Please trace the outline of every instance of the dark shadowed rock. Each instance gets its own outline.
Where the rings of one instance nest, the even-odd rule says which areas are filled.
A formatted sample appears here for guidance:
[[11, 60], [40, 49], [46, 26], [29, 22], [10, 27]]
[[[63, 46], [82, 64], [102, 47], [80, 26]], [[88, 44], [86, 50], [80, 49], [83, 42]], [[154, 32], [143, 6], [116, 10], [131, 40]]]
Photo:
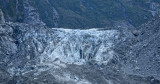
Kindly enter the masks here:
[[6, 23], [5, 22], [5, 21], [3, 13], [1, 9], [0, 10], [0, 24]]

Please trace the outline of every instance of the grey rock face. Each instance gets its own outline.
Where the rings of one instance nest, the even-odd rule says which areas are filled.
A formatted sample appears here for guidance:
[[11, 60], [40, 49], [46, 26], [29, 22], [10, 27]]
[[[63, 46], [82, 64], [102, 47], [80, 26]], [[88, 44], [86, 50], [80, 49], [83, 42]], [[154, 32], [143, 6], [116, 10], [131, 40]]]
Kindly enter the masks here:
[[24, 12], [24, 21], [23, 22], [28, 24], [41, 25], [45, 25], [45, 23], [43, 23], [40, 19], [39, 14], [37, 13], [35, 8], [30, 5], [29, 0], [23, 0]]
[[35, 8], [31, 5], [30, 0], [7, 0], [3, 1], [5, 0], [0, 0], [1, 4], [0, 2], [0, 7], [3, 11], [5, 15], [6, 22], [11, 22], [11, 21], [24, 23], [28, 24], [37, 25], [45, 25], [45, 24], [41, 19], [39, 16], [39, 14], [36, 9], [37, 8]]
[[[133, 42], [134, 41], [122, 43], [118, 45], [117, 44], [117, 48], [119, 45], [119, 48], [115, 50], [119, 53], [119, 56], [123, 55], [121, 56], [124, 57], [120, 59], [125, 60], [127, 60], [122, 64], [123, 68], [122, 68], [126, 73], [131, 74], [135, 74], [145, 76], [152, 76], [158, 78], [156, 79], [160, 79], [160, 75], [159, 74], [160, 70], [159, 63], [160, 56], [159, 55], [159, 48], [158, 48], [160, 40], [160, 30], [159, 32], [160, 26], [160, 18], [158, 13], [152, 20], [147, 23], [143, 25], [138, 28], [140, 30], [133, 31], [134, 34], [136, 38], [134, 39], [137, 41]], [[123, 54], [122, 52], [123, 50]]]
[[156, 15], [152, 20], [145, 24], [141, 26], [141, 30], [140, 28], [141, 33], [138, 37], [138, 38], [140, 42], [141, 43], [139, 43], [132, 48], [137, 48], [135, 47], [139, 48], [134, 51], [137, 53], [136, 55], [138, 62], [135, 64], [139, 67], [142, 67], [139, 69], [146, 69], [143, 71], [138, 71], [136, 72], [141, 73], [145, 75], [149, 75], [147, 74], [153, 75], [159, 79], [160, 79], [160, 74], [159, 76], [160, 68], [160, 54], [159, 49], [160, 43], [159, 45], [160, 39], [160, 16], [159, 18], [160, 13]]

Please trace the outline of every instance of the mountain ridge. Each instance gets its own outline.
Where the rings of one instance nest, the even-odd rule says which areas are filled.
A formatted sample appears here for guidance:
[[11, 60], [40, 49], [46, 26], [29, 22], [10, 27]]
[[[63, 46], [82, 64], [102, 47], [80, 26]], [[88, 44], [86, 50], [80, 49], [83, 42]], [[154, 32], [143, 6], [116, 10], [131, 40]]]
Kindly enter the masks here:
[[[108, 1], [110, 0], [105, 1], [101, 1], [93, 0], [95, 1], [87, 0], [66, 1], [64, 0], [60, 1], [54, 0], [32, 0], [34, 1], [28, 0], [1, 0], [0, 3], [1, 1], [0, 7], [4, 13], [6, 21], [11, 21], [29, 23], [31, 19], [32, 20], [31, 24], [36, 24], [40, 23], [40, 24], [44, 23], [49, 27], [56, 27], [71, 28], [75, 29], [76, 28], [90, 28], [97, 27], [95, 28], [113, 26], [115, 23], [115, 21], [119, 22], [123, 21], [127, 24], [129, 24], [135, 27], [139, 26], [144, 23], [145, 23], [150, 20], [159, 9], [160, 8], [159, 1], [155, 0], [140, 0], [142, 1], [137, 0], [133, 1], [134, 0], [128, 1], [130, 0], [124, 1], [125, 0], [120, 1], [118, 0]], [[30, 9], [30, 11], [28, 10], [26, 9]], [[28, 3], [28, 5], [25, 4]], [[28, 8], [25, 7], [28, 6]]]

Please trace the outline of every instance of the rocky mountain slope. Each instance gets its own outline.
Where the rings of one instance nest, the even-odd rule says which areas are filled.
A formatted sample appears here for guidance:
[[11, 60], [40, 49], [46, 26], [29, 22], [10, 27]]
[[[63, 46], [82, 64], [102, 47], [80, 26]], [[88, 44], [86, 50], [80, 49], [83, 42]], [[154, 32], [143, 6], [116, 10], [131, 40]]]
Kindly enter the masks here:
[[145, 23], [151, 19], [159, 9], [160, 8], [160, 4], [159, 0], [108, 0], [68, 0], [60, 0], [62, 1], [56, 0], [0, 0], [0, 7], [4, 13], [5, 17], [7, 21], [11, 21], [24, 23], [31, 24], [41, 24], [45, 25], [45, 24], [49, 27], [54, 27], [71, 28], [75, 29], [76, 28], [94, 28], [92, 27], [102, 28], [110, 26], [114, 26], [117, 22], [119, 23], [128, 24], [132, 25], [135, 27], [139, 26], [144, 23]]
[[[126, 61], [123, 63], [124, 65], [122, 69], [123, 69], [126, 71], [124, 72], [131, 73], [146, 76], [153, 76], [159, 79], [160, 77], [159, 73], [160, 71], [160, 66], [159, 68], [160, 60], [159, 45], [160, 37], [159, 39], [160, 34], [160, 30], [159, 32], [160, 26], [160, 14], [158, 14], [147, 23], [144, 24], [138, 28], [140, 30], [134, 30], [133, 33], [136, 38], [136, 42], [131, 41], [126, 43], [123, 43], [117, 46], [120, 46], [119, 49], [117, 47], [116, 51], [118, 51], [124, 58], [121, 60], [125, 59]], [[123, 53], [121, 52], [125, 52], [125, 54]], [[125, 51], [122, 50], [125, 49]], [[130, 46], [131, 45], [133, 46]]]
[[[79, 29], [52, 28], [49, 28], [44, 25], [40, 25], [11, 22], [5, 22], [4, 17], [2, 12], [0, 12], [0, 50], [0, 83], [3, 84], [160, 84], [160, 69], [159, 65], [160, 61], [159, 50], [159, 40], [160, 34], [159, 30], [160, 24], [160, 15], [158, 12], [154, 18], [147, 23], [143, 25], [138, 28], [139, 30], [132, 29], [124, 26], [122, 27], [109, 27], [103, 28]], [[35, 12], [33, 10], [31, 14]]]

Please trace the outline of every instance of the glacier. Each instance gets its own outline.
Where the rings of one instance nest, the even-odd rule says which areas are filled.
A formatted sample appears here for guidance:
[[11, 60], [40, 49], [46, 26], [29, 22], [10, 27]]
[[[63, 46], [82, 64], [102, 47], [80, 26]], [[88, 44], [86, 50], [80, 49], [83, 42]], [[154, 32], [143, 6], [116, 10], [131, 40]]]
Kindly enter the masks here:
[[[45, 48], [43, 52], [40, 57], [41, 64], [50, 64], [50, 66], [52, 62], [60, 61], [69, 64], [74, 64], [81, 65], [87, 63], [85, 62], [96, 61], [94, 62], [100, 65], [102, 64], [106, 65], [110, 59], [112, 59], [114, 55], [114, 51], [112, 49], [114, 46], [114, 41], [118, 39], [119, 33], [117, 30], [109, 30], [91, 29], [84, 30], [76, 29], [67, 29], [61, 28], [55, 29], [57, 28], [51, 28], [55, 31], [52, 36], [52, 39], [49, 43]], [[41, 44], [39, 44], [39, 51], [41, 48]]]

